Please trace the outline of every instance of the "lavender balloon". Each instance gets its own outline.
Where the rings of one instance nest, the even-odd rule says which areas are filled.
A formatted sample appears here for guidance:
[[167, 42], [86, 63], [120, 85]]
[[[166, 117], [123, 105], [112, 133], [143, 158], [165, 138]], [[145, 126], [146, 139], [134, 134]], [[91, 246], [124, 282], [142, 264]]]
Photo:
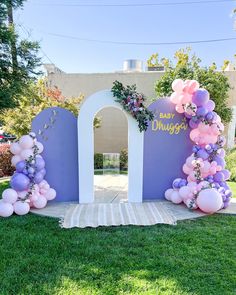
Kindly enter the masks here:
[[45, 162], [43, 158], [41, 157], [36, 157], [36, 161], [35, 166], [36, 170], [38, 171], [42, 170], [45, 166]]
[[209, 155], [205, 150], [206, 149], [200, 149], [197, 153], [198, 158], [202, 158], [204, 160], [208, 159]]
[[217, 182], [222, 182], [226, 179], [224, 179], [224, 174], [221, 172], [217, 172], [214, 176], [214, 181]]
[[34, 182], [37, 184], [39, 184], [44, 178], [43, 174], [41, 172], [37, 172], [34, 177]]
[[204, 117], [208, 112], [208, 110], [204, 107], [199, 107], [197, 110], [196, 114], [198, 115], [196, 116]]
[[26, 167], [26, 162], [25, 161], [21, 161], [17, 163], [16, 166], [16, 171], [19, 172], [23, 172], [23, 171]]
[[22, 173], [15, 173], [11, 179], [10, 184], [13, 189], [17, 191], [23, 191], [28, 189], [29, 188], [30, 180], [27, 176]]
[[209, 92], [207, 90], [203, 89], [199, 88], [201, 89], [199, 89], [195, 92], [193, 96], [192, 101], [194, 103], [198, 106], [202, 106], [206, 104], [209, 100]]

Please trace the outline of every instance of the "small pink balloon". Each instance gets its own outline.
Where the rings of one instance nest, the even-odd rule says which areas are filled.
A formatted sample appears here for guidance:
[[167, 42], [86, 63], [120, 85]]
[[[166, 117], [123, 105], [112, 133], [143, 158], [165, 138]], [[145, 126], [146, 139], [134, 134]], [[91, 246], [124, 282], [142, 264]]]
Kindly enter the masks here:
[[222, 198], [220, 194], [216, 189], [211, 188], [209, 189], [205, 189], [200, 192], [197, 198], [197, 204], [200, 209], [201, 210], [206, 213], [210, 213], [208, 214], [214, 213], [221, 209], [223, 204]]
[[30, 198], [31, 203], [32, 202], [37, 201], [40, 195], [38, 192], [33, 192]]
[[200, 86], [198, 82], [195, 80], [191, 80], [188, 85], [189, 87], [188, 92], [192, 94], [197, 90], [198, 90]]
[[175, 104], [181, 103], [180, 102], [180, 95], [178, 93], [174, 92], [175, 93], [172, 93], [170, 97], [170, 101]]
[[44, 148], [42, 143], [41, 143], [37, 141], [35, 144], [38, 148], [38, 152], [39, 154], [42, 153]]
[[13, 142], [10, 146], [10, 150], [12, 154], [16, 155], [20, 154], [21, 150], [21, 148], [18, 142]]
[[23, 150], [22, 150], [21, 154], [20, 154], [23, 160], [27, 160], [28, 159], [32, 156], [33, 156], [33, 150], [31, 149], [25, 149]]
[[192, 169], [190, 168], [185, 164], [183, 166], [183, 172], [188, 175], [189, 174], [191, 173]]
[[184, 83], [182, 79], [175, 79], [172, 83], [172, 89], [177, 92], [179, 92], [177, 93], [181, 92], [184, 87]]
[[22, 149], [31, 149], [34, 145], [34, 141], [32, 137], [28, 135], [24, 135], [20, 138], [19, 143], [19, 144]]
[[46, 180], [43, 180], [38, 184], [39, 188], [44, 188], [45, 185], [49, 185], [48, 184]]
[[185, 199], [191, 192], [190, 188], [188, 186], [184, 186], [180, 188], [179, 193], [180, 197], [183, 199]]
[[45, 196], [47, 200], [52, 200], [56, 198], [56, 191], [52, 188], [51, 188], [46, 192]]
[[5, 190], [4, 189], [2, 196], [2, 198], [4, 202], [12, 204], [16, 202], [18, 197], [18, 195], [16, 191], [13, 189], [9, 188]]
[[189, 156], [186, 160], [186, 164], [190, 167], [192, 168], [192, 163], [195, 159], [193, 155]]
[[29, 213], [30, 207], [28, 203], [26, 202], [18, 201], [14, 204], [13, 208], [14, 206], [14, 212], [18, 215], [25, 215]]
[[28, 191], [20, 191], [22, 192], [18, 192], [18, 195], [19, 199], [24, 200], [25, 200], [28, 193]]
[[175, 108], [178, 113], [184, 113], [185, 111], [182, 105], [183, 104], [177, 104]]
[[38, 201], [34, 201], [33, 204], [33, 206], [38, 209], [40, 209], [44, 208], [47, 204], [47, 200], [44, 196], [40, 195], [37, 200]]
[[173, 191], [170, 196], [171, 201], [175, 204], [179, 204], [183, 201], [182, 200], [181, 196], [180, 196], [178, 191]]
[[195, 129], [191, 130], [190, 134], [190, 138], [192, 141], [197, 143], [198, 141], [199, 134], [200, 134], [198, 129]]
[[13, 205], [9, 203], [6, 203], [1, 200], [0, 201], [0, 217], [9, 217], [13, 214], [14, 210], [13, 209]]
[[20, 155], [14, 155], [11, 160], [12, 167], [13, 165], [15, 167], [18, 162], [22, 161], [22, 159]]
[[165, 196], [166, 200], [171, 201], [171, 195], [174, 190], [172, 189], [167, 189], [165, 192]]
[[192, 98], [192, 96], [187, 93], [186, 93], [180, 96], [180, 103], [183, 104], [190, 103]]

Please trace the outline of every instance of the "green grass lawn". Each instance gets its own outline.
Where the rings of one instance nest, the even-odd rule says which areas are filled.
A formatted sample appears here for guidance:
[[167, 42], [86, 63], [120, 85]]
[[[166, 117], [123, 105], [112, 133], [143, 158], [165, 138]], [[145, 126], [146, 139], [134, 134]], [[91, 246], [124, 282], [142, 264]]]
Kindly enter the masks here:
[[[147, 227], [136, 227], [132, 226], [89, 229], [73, 229], [67, 230], [59, 228], [58, 220], [30, 214], [24, 217], [16, 216], [6, 219], [0, 219], [0, 294], [32, 294], [66, 294], [70, 295], [77, 294], [85, 295], [99, 294], [103, 295], [124, 294], [157, 295], [161, 294], [170, 295], [207, 295], [214, 294], [225, 295], [236, 294], [236, 216], [215, 215], [198, 219], [179, 222], [177, 226], [159, 225]], [[0, 185], [1, 189], [9, 184], [5, 182]]]

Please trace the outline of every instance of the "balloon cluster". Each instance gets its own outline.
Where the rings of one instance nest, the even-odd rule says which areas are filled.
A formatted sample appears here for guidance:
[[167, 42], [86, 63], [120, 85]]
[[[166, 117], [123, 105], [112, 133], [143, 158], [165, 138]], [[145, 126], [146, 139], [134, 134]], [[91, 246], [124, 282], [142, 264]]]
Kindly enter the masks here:
[[22, 136], [19, 141], [11, 144], [10, 150], [13, 155], [12, 160], [12, 165], [17, 169], [11, 178], [10, 183], [11, 188], [4, 190], [0, 204], [0, 217], [10, 217], [14, 212], [18, 215], [24, 215], [28, 213], [31, 207], [40, 209], [45, 207], [47, 205], [47, 201], [52, 200], [56, 197], [56, 191], [50, 187], [46, 180], [44, 180], [45, 174], [46, 176], [45, 162], [41, 154], [43, 150], [43, 145], [37, 141], [36, 136], [32, 131], [29, 135]]
[[199, 83], [194, 80], [188, 80], [184, 81], [180, 79], [176, 79], [172, 84], [173, 93], [170, 98], [171, 102], [175, 104], [177, 113], [183, 113], [188, 120], [191, 129], [190, 138], [194, 143], [192, 153], [187, 159], [183, 167], [183, 171], [187, 176], [187, 180], [178, 178], [173, 181], [172, 187], [165, 192], [165, 198], [170, 201], [177, 204], [184, 202], [189, 209], [200, 209], [206, 213], [213, 213], [223, 208], [228, 207], [231, 199], [232, 193], [226, 182], [230, 177], [230, 172], [224, 168], [226, 164], [224, 159], [225, 153], [223, 147], [225, 144], [225, 138], [221, 135], [224, 129], [221, 119], [214, 110], [216, 104], [210, 99], [208, 91], [199, 87]]

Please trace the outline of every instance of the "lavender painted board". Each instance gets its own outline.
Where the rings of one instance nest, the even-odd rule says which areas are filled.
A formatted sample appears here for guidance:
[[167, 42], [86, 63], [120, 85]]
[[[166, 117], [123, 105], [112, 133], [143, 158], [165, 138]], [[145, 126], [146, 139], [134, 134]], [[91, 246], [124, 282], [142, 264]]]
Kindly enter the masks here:
[[57, 107], [49, 108], [44, 110], [35, 117], [32, 123], [32, 131], [36, 133], [38, 139], [44, 146], [44, 150], [42, 154], [46, 162], [46, 169], [47, 173], [45, 178], [48, 182], [57, 192], [57, 196], [55, 200], [59, 202], [79, 201], [78, 182], [78, 151], [77, 128], [77, 119], [70, 111]]
[[150, 123], [148, 128], [144, 135], [143, 182], [143, 200], [163, 199], [165, 190], [170, 188], [174, 179], [180, 177], [187, 177], [182, 171], [182, 167], [187, 157], [191, 154], [192, 148], [192, 144], [189, 137], [190, 129], [188, 123], [183, 114], [180, 114], [175, 111], [175, 107], [168, 98], [162, 98], [153, 103], [148, 108], [153, 111], [155, 115], [154, 120]]

